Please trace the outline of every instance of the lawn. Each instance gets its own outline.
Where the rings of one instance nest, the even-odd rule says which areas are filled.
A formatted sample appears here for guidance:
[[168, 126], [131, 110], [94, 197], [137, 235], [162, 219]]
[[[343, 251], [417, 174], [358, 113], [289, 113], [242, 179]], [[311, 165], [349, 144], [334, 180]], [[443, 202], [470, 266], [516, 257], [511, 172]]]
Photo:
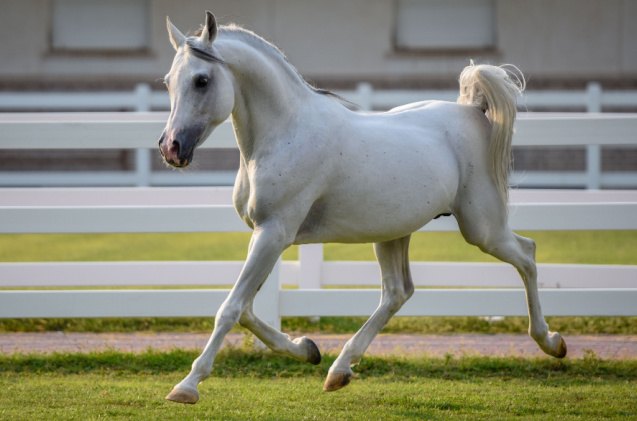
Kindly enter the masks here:
[[[245, 260], [250, 233], [179, 233], [175, 234], [8, 234], [0, 235], [0, 262], [48, 261], [191, 260]], [[537, 244], [537, 262], [546, 263], [637, 264], [637, 231], [540, 231], [536, 232], [521, 232], [520, 234], [533, 238]], [[410, 247], [410, 260], [415, 261], [493, 261], [494, 259], [466, 243], [458, 232], [438, 232], [434, 233], [414, 233]], [[375, 260], [370, 244], [353, 245], [327, 244], [324, 252], [326, 260]], [[283, 254], [284, 260], [296, 260], [298, 255], [298, 247], [292, 247]]]
[[[163, 397], [187, 371], [196, 353], [184, 351], [152, 352], [137, 355], [115, 352], [86, 354], [23, 355], [0, 356], [0, 419], [23, 420], [40, 419], [55, 420], [130, 419], [314, 420], [531, 419], [637, 419], [637, 360], [605, 361], [590, 353], [583, 359], [571, 360], [473, 357], [449, 355], [445, 358], [411, 357], [365, 357], [356, 370], [357, 376], [349, 387], [334, 393], [321, 392], [322, 382], [335, 356], [326, 354], [320, 366], [303, 364], [265, 352], [224, 349], [217, 359], [213, 375], [200, 386], [201, 401], [193, 407], [164, 402]], [[245, 234], [129, 234], [125, 235], [0, 235], [0, 261], [181, 260], [243, 260], [249, 236]], [[637, 264], [637, 231], [592, 232], [524, 232], [538, 241], [538, 262], [564, 263]], [[212, 319], [95, 319], [3, 320], [0, 331], [39, 330], [95, 331], [210, 331]], [[393, 318], [385, 332], [449, 333], [454, 332], [526, 332], [527, 318], [507, 318], [500, 322], [462, 316], [457, 318]], [[492, 259], [464, 243], [457, 233], [419, 233], [413, 236], [411, 260], [488, 261]], [[565, 333], [637, 333], [637, 317], [610, 318], [549, 318], [550, 326]], [[359, 328], [363, 318], [322, 318], [318, 322], [302, 318], [283, 319], [285, 331], [315, 332], [352, 332]], [[372, 260], [373, 256], [370, 245], [326, 245], [326, 260]], [[298, 250], [292, 247], [283, 258], [296, 259]]]
[[637, 383], [637, 361], [603, 361], [591, 355], [579, 360], [570, 360], [469, 357], [432, 359], [428, 358], [365, 358], [357, 370], [359, 376], [346, 389], [331, 393], [321, 392], [322, 381], [334, 357], [329, 354], [319, 366], [311, 366], [266, 353], [235, 350], [221, 352], [213, 376], [200, 385], [201, 401], [194, 407], [165, 402], [162, 398], [187, 370], [194, 354], [182, 351], [136, 355], [111, 352], [85, 355], [69, 354], [46, 356], [0, 356], [0, 419], [90, 420], [95, 419], [212, 419], [235, 420], [258, 419], [283, 420], [307, 420], [504, 419], [632, 419], [637, 417], [637, 404], [634, 393]]

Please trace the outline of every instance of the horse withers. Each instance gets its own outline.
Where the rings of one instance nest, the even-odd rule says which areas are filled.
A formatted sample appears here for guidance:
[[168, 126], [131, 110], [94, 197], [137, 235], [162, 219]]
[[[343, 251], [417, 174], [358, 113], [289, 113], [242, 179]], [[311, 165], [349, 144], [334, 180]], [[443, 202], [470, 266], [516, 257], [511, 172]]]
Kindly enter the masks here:
[[529, 317], [529, 333], [545, 353], [560, 358], [566, 356], [566, 344], [558, 333], [550, 331], [541, 311], [537, 289], [534, 241], [512, 233], [508, 223], [507, 207], [511, 141], [516, 113], [516, 97], [524, 88], [523, 76], [504, 67], [471, 64], [460, 74], [460, 94], [457, 102], [427, 101], [405, 105], [382, 113], [352, 112], [331, 93], [310, 86], [277, 48], [254, 33], [235, 26], [218, 26], [212, 13], [206, 11], [206, 22], [199, 34], [186, 37], [167, 19], [168, 35], [177, 53], [165, 81], [170, 96], [171, 112], [158, 146], [166, 162], [178, 168], [190, 165], [197, 147], [225, 120], [231, 117], [240, 153], [240, 165], [233, 192], [233, 203], [242, 220], [253, 229], [247, 260], [235, 284], [218, 311], [211, 338], [185, 378], [175, 386], [166, 399], [191, 404], [199, 399], [197, 384], [210, 375], [216, 354], [229, 330], [238, 322], [274, 351], [317, 365], [322, 358], [316, 344], [305, 336], [294, 340], [260, 320], [253, 312], [253, 299], [284, 249], [293, 244], [338, 242], [345, 243], [372, 243], [382, 272], [382, 291], [380, 305], [361, 329], [349, 340], [329, 370], [323, 389], [329, 392], [347, 386], [353, 374], [351, 367], [358, 363], [371, 341], [414, 291], [409, 269], [408, 248], [411, 234], [440, 214], [453, 214], [466, 241], [518, 269], [526, 289]]

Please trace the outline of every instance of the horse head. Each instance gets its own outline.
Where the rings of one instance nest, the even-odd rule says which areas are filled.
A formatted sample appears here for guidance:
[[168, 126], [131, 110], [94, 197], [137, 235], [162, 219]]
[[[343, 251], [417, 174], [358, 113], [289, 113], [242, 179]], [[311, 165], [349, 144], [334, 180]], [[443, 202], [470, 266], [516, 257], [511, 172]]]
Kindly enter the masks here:
[[171, 112], [165, 128], [159, 140], [159, 149], [166, 162], [175, 167], [185, 167], [192, 161], [195, 148], [201, 144], [215, 128], [228, 118], [234, 106], [234, 88], [231, 74], [214, 44], [218, 31], [216, 20], [213, 14], [207, 10], [205, 24], [198, 36], [186, 36], [167, 19], [167, 27], [170, 41], [176, 52], [171, 68], [164, 81], [170, 96]]

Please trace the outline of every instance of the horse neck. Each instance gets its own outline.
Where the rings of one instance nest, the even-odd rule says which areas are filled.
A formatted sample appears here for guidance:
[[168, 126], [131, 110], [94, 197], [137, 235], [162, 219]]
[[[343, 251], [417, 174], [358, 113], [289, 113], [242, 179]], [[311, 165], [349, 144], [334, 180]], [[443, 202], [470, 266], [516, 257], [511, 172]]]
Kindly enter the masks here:
[[279, 53], [259, 39], [249, 40], [250, 35], [230, 31], [222, 34], [217, 44], [234, 77], [235, 89], [235, 104], [232, 114], [232, 120], [240, 150], [244, 158], [249, 160], [261, 145], [259, 140], [266, 140], [277, 136], [277, 130], [284, 130], [285, 123], [293, 120], [316, 95], [296, 72]]

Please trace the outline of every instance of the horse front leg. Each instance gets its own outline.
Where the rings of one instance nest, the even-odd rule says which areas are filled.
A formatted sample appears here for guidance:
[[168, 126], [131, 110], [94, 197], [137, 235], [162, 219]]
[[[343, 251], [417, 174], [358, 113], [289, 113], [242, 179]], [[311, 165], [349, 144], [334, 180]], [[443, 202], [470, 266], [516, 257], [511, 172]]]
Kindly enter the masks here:
[[306, 337], [302, 337], [292, 340], [289, 335], [283, 333], [267, 324], [256, 316], [253, 311], [251, 302], [240, 317], [239, 323], [249, 330], [269, 348], [274, 352], [283, 355], [291, 357], [303, 362], [308, 362], [317, 366], [321, 361], [321, 355], [319, 350], [315, 343], [310, 339]]
[[252, 238], [249, 253], [240, 275], [228, 296], [216, 314], [214, 330], [202, 353], [196, 358], [188, 375], [167, 395], [166, 399], [174, 402], [195, 404], [199, 398], [197, 387], [199, 383], [210, 375], [215, 358], [227, 333], [239, 320], [241, 316], [251, 303], [257, 291], [272, 270], [280, 254], [289, 244], [283, 228], [280, 224], [273, 223], [255, 228]]
[[[289, 335], [285, 334], [269, 325], [254, 314], [253, 308], [254, 298], [246, 307], [239, 320], [239, 324], [250, 331], [270, 349], [274, 352], [283, 355], [294, 358], [300, 361], [318, 365], [321, 361], [321, 356], [320, 351], [314, 342], [310, 339], [306, 337], [302, 337], [292, 340]], [[250, 253], [253, 247], [254, 241], [254, 237], [252, 237], [249, 245], [248, 252]]]

